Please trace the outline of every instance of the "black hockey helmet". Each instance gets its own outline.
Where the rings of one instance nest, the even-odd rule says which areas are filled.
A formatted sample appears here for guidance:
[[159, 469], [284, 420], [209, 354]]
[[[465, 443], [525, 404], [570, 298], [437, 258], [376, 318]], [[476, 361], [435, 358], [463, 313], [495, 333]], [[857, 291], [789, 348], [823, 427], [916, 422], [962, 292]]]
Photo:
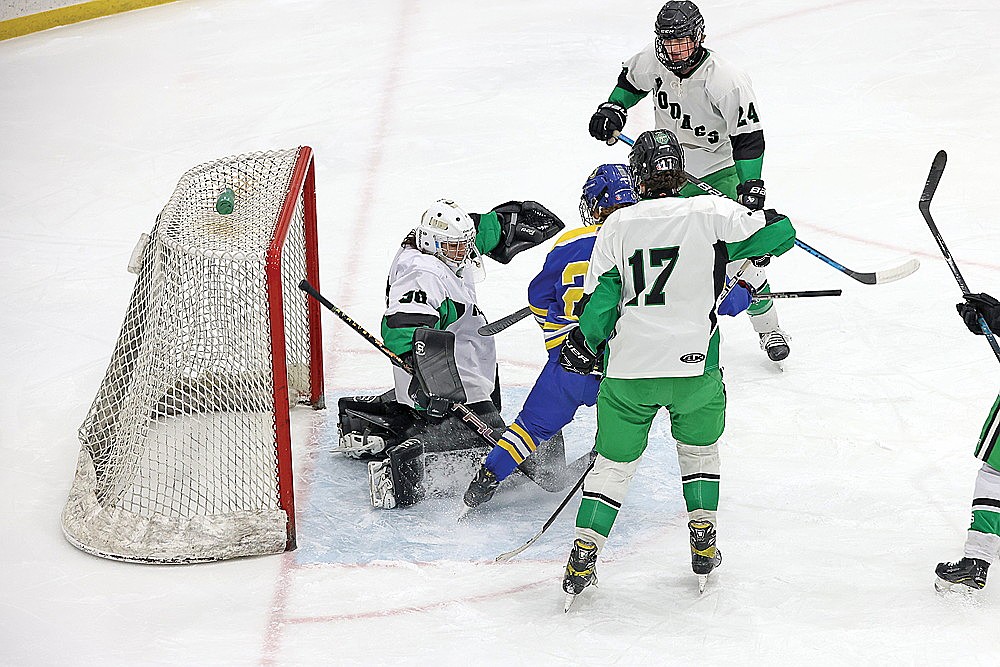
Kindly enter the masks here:
[[631, 172], [640, 196], [646, 197], [676, 194], [685, 183], [683, 150], [674, 134], [665, 128], [642, 132], [635, 141], [629, 157]]
[[[672, 0], [665, 3], [658, 14], [655, 23], [655, 51], [657, 58], [668, 70], [676, 72], [685, 70], [697, 64], [702, 54], [701, 45], [704, 39], [704, 19], [699, 9], [694, 3], [687, 0]], [[671, 59], [664, 45], [664, 40], [682, 39], [690, 36], [694, 48], [686, 58], [675, 60]]]

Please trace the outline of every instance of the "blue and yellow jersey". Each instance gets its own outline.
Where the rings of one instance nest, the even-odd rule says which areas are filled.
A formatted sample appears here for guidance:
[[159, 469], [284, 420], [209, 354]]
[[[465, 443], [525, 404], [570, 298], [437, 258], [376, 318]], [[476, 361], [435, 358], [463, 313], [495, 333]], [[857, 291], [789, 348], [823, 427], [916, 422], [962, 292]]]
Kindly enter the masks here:
[[577, 324], [577, 317], [574, 313], [574, 308], [583, 295], [583, 284], [600, 225], [591, 225], [570, 230], [561, 235], [547, 255], [541, 270], [528, 286], [528, 300], [532, 313], [543, 331], [547, 350], [552, 350], [560, 345], [571, 328]]

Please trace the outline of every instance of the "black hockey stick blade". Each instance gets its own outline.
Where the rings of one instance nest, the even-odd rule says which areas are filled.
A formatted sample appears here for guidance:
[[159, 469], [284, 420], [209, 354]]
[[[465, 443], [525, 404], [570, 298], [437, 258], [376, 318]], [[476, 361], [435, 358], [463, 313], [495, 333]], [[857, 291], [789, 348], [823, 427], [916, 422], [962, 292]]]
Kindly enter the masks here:
[[924, 187], [919, 200], [918, 207], [930, 225], [934, 222], [929, 219], [929, 210], [931, 201], [940, 182], [945, 167], [947, 162], [947, 153], [943, 150], [939, 150], [934, 158]]
[[[968, 295], [970, 291], [967, 284], [945, 242], [930, 213], [930, 204], [940, 182], [947, 160], [947, 153], [941, 149], [934, 157], [930, 170], [918, 203], [918, 207], [927, 225], [961, 290], [963, 295]], [[1000, 362], [1000, 345], [984, 318], [980, 315], [978, 319], [980, 327], [996, 358]]]
[[528, 307], [524, 307], [515, 312], [493, 322], [487, 324], [477, 329], [480, 336], [492, 336], [509, 327], [519, 321], [531, 315], [531, 309]]

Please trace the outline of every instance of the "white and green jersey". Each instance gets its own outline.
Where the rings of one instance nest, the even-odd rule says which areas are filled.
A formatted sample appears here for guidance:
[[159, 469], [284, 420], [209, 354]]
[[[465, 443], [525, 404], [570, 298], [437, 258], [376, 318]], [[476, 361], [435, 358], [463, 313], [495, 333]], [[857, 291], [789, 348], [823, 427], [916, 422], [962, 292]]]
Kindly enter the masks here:
[[718, 342], [716, 301], [723, 288], [727, 261], [766, 254], [780, 255], [794, 245], [794, 230], [787, 218], [772, 211], [751, 211], [728, 199], [715, 197], [647, 199], [611, 214], [599, 232], [584, 285], [586, 303], [579, 324], [592, 350], [609, 337], [606, 377], [624, 379], [698, 376], [718, 365]]
[[[496, 353], [493, 338], [479, 335], [477, 329], [488, 322], [476, 304], [476, 289], [471, 268], [460, 278], [441, 260], [410, 247], [403, 247], [396, 255], [389, 271], [387, 293], [387, 308], [382, 324], [382, 334], [385, 345], [396, 354], [402, 355], [412, 350], [413, 329], [420, 327], [430, 327], [454, 332], [456, 363], [469, 403], [491, 400], [496, 374]], [[397, 401], [407, 405], [414, 404], [407, 394], [411, 376], [394, 366]]]
[[655, 56], [654, 44], [650, 44], [623, 64], [623, 71], [618, 84], [610, 99], [627, 107], [633, 106], [648, 93], [652, 93], [655, 127], [672, 130], [685, 150], [685, 170], [700, 178], [736, 163], [740, 182], [760, 176], [760, 163], [763, 151], [763, 137], [757, 101], [748, 75], [710, 50], [695, 70], [682, 78], [665, 68]]

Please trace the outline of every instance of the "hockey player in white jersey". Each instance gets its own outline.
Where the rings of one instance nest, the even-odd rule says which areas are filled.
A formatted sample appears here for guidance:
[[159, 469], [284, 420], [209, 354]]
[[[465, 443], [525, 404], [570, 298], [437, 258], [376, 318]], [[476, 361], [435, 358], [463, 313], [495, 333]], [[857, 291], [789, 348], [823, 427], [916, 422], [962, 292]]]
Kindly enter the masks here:
[[[601, 104], [590, 120], [590, 135], [613, 145], [626, 122], [627, 110], [648, 95], [652, 94], [655, 127], [670, 129], [684, 148], [687, 171], [751, 209], [763, 210], [766, 191], [761, 177], [764, 148], [764, 139], [758, 104], [749, 78], [744, 72], [703, 45], [705, 35], [703, 15], [693, 2], [672, 0], [663, 5], [655, 21], [655, 41], [624, 62], [618, 81], [607, 102]], [[789, 355], [789, 339], [780, 326], [773, 300], [762, 300], [750, 306], [748, 313], [761, 345], [772, 361], [781, 361]], [[764, 269], [769, 257], [753, 258], [754, 265], [741, 276], [760, 294], [771, 291]], [[694, 185], [684, 184], [679, 195], [685, 197], [705, 194]]]
[[772, 210], [750, 211], [729, 199], [712, 197], [681, 198], [676, 195], [683, 184], [684, 152], [668, 129], [641, 133], [629, 156], [640, 202], [614, 212], [605, 222], [595, 244], [585, 282], [579, 326], [568, 332], [559, 361], [569, 371], [589, 374], [606, 345], [605, 371], [597, 401], [597, 458], [583, 485], [583, 496], [576, 520], [576, 535], [563, 580], [568, 606], [582, 590], [595, 581], [597, 556], [608, 537], [645, 446], [652, 421], [661, 407], [668, 408], [672, 435], [676, 442], [683, 493], [688, 512], [692, 565], [702, 587], [708, 575], [721, 561], [721, 553], [715, 546], [720, 473], [718, 441], [724, 430], [726, 396], [718, 357], [717, 302], [725, 284], [725, 263], [754, 256], [783, 254], [794, 245], [795, 232], [788, 218]]
[[[462, 402], [491, 427], [502, 430], [504, 425], [500, 417], [496, 354], [492, 338], [480, 336], [477, 330], [488, 322], [477, 305], [476, 276], [482, 274], [484, 255], [504, 264], [520, 252], [549, 239], [565, 226], [556, 216], [535, 201], [507, 202], [484, 214], [467, 213], [451, 200], [438, 200], [425, 211], [418, 226], [406, 236], [390, 267], [386, 290], [386, 309], [381, 328], [384, 345], [416, 369], [416, 379], [394, 366], [395, 389], [380, 396], [346, 397], [339, 401], [340, 451], [368, 461], [372, 505], [383, 509], [416, 504], [427, 491], [446, 488], [451, 477], [458, 486], [471, 475], [490, 445], [448, 413], [450, 402]], [[430, 372], [421, 372], [431, 358], [441, 361]]]
[[[935, 587], [941, 592], [954, 588], [965, 591], [985, 588], [989, 566], [1000, 557], [1000, 449], [997, 445], [1000, 438], [1000, 395], [995, 400], [981, 431], [974, 454], [983, 463], [977, 475], [972, 503], [972, 517], [965, 541], [963, 558], [954, 562], [942, 562], [937, 565]], [[1000, 301], [987, 293], [965, 294], [964, 302], [957, 304], [958, 311], [969, 330], [976, 335], [984, 335], [978, 320], [983, 318], [992, 332], [1000, 332]]]

